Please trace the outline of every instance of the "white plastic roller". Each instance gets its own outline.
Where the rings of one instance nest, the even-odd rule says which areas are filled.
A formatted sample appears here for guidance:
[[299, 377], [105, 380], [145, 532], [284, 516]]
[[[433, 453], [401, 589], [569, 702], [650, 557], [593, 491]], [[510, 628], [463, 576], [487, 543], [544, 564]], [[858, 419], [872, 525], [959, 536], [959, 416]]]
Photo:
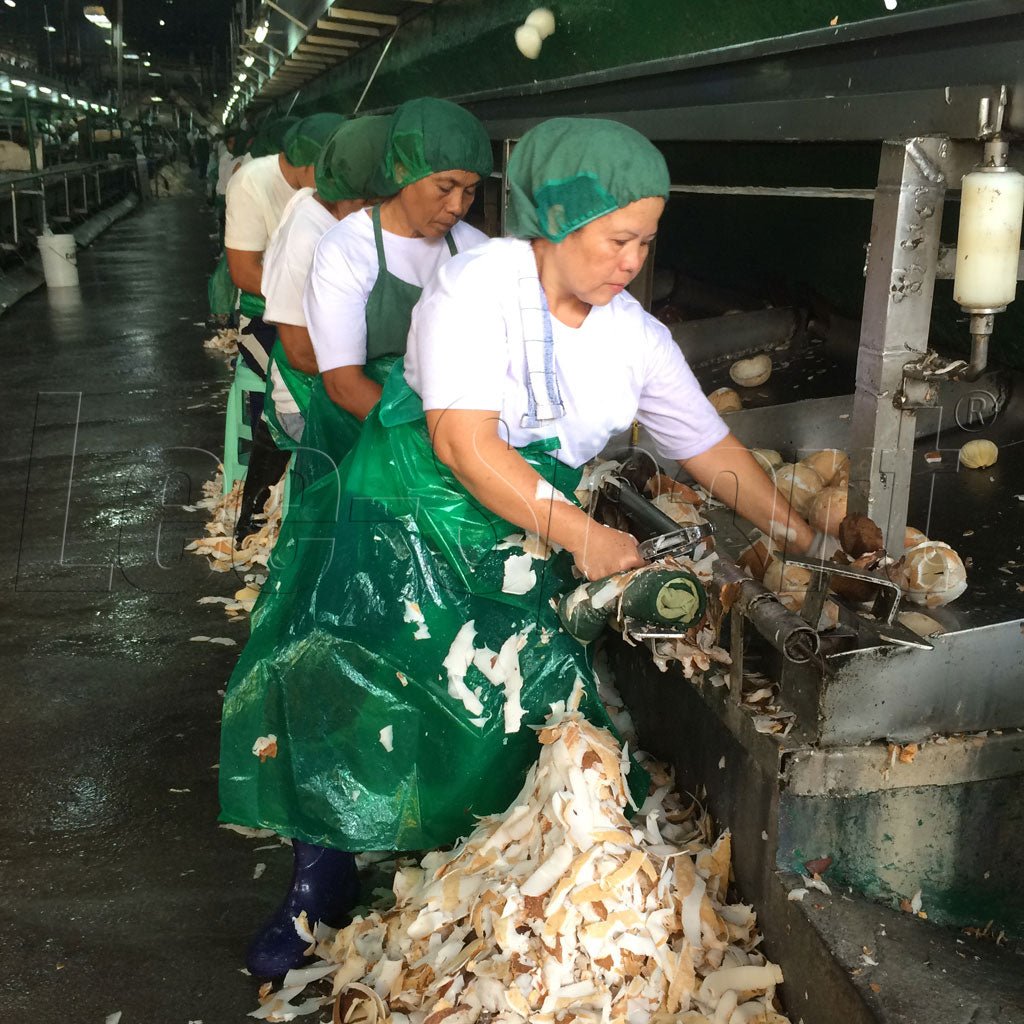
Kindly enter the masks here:
[[963, 177], [954, 286], [954, 300], [967, 311], [995, 310], [1005, 306], [1015, 298], [1024, 201], [1024, 175], [1005, 166], [999, 167], [981, 167]]

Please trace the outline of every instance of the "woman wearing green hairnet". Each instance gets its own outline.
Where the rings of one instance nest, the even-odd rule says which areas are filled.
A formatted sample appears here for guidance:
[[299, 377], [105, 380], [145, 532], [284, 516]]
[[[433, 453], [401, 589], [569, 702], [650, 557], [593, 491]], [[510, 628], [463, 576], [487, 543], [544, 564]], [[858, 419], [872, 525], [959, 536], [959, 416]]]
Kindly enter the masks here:
[[[307, 496], [325, 526], [319, 534], [285, 529], [277, 546], [293, 558], [265, 590], [252, 635], [226, 693], [223, 721], [220, 794], [223, 820], [267, 828], [332, 851], [417, 850], [450, 843], [473, 828], [477, 816], [504, 811], [539, 753], [535, 727], [579, 686], [581, 708], [594, 722], [612, 728], [596, 690], [589, 649], [560, 629], [553, 603], [576, 584], [574, 567], [592, 581], [643, 564], [633, 537], [592, 521], [572, 499], [583, 466], [637, 418], [647, 427], [662, 452], [764, 529], [772, 520], [795, 532], [795, 546], [807, 547], [813, 536], [706, 400], [669, 332], [624, 291], [644, 262], [669, 190], [665, 161], [649, 141], [621, 123], [558, 118], [526, 132], [509, 163], [511, 238], [495, 239], [444, 264], [414, 310], [405, 361], [395, 366], [346, 466], [340, 496], [322, 479]], [[293, 900], [312, 920], [327, 909], [322, 899]], [[510, 573], [506, 560], [532, 555], [528, 572]], [[636, 765], [630, 783], [642, 798], [646, 781]]]
[[263, 259], [262, 288], [266, 303], [264, 319], [277, 327], [277, 341], [271, 353], [264, 413], [278, 448], [294, 449], [302, 436], [312, 385], [319, 373], [303, 310], [303, 296], [316, 246], [323, 234], [340, 220], [372, 202], [374, 182], [382, 162], [391, 117], [366, 116], [345, 122], [324, 146], [315, 163], [316, 189], [302, 188], [288, 204]]
[[[322, 148], [345, 119], [339, 114], [319, 113], [293, 122], [289, 127], [284, 119], [271, 124], [262, 136], [264, 146], [280, 146], [279, 150], [240, 166], [227, 190], [227, 226], [225, 240], [227, 260], [232, 280], [242, 293], [239, 308], [245, 318], [240, 337], [240, 357], [259, 378], [266, 380], [270, 352], [276, 339], [276, 331], [262, 319], [266, 304], [262, 292], [263, 256], [286, 208], [298, 190], [314, 185], [314, 165]], [[253, 441], [235, 532], [235, 541], [240, 547], [257, 528], [255, 517], [262, 512], [271, 486], [279, 480], [290, 457], [276, 448], [263, 416], [263, 392], [249, 393]]]
[[381, 386], [395, 358], [404, 353], [411, 312], [423, 287], [452, 255], [486, 241], [486, 236], [463, 221], [480, 180], [492, 172], [491, 145], [482, 125], [473, 115], [449, 101], [422, 97], [400, 105], [393, 114], [377, 191], [387, 197], [379, 206], [344, 220], [325, 234], [317, 248], [306, 291], [305, 304], [307, 322], [321, 376], [314, 388], [303, 442], [305, 477], [313, 479], [337, 465], [355, 442], [361, 422], [380, 398]]

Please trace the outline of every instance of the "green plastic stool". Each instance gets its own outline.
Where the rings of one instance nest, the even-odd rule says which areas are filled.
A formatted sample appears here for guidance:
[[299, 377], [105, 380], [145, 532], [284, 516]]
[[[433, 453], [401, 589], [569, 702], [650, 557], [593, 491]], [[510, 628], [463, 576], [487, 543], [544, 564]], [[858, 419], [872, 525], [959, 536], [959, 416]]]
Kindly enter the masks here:
[[223, 494], [229, 494], [236, 480], [245, 478], [247, 471], [249, 452], [243, 449], [243, 442], [252, 442], [252, 425], [249, 421], [249, 403], [246, 396], [251, 392], [264, 393], [267, 383], [246, 365], [240, 357], [236, 362], [235, 375], [228, 396], [225, 424], [223, 461]]

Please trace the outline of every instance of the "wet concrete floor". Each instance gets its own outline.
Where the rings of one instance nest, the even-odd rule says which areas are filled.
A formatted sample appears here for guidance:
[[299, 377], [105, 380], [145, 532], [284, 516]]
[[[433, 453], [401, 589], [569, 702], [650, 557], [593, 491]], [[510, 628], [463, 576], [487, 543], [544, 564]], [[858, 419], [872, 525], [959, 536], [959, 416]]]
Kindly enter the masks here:
[[[251, 840], [218, 828], [216, 784], [221, 693], [249, 627], [229, 622], [220, 607], [195, 603], [203, 595], [231, 595], [241, 584], [233, 574], [216, 574], [182, 546], [202, 533], [203, 513], [184, 513], [218, 462], [229, 374], [223, 356], [205, 351], [206, 279], [214, 264], [213, 215], [196, 196], [154, 201], [110, 229], [80, 257], [80, 289], [38, 290], [0, 319], [0, 768], [0, 1017], [11, 1024], [68, 1019], [99, 1024], [119, 1010], [122, 1024], [231, 1024], [257, 1006], [254, 982], [240, 972], [245, 943], [269, 912], [288, 880], [290, 853], [277, 844]], [[236, 648], [188, 641], [194, 634], [232, 638]]]

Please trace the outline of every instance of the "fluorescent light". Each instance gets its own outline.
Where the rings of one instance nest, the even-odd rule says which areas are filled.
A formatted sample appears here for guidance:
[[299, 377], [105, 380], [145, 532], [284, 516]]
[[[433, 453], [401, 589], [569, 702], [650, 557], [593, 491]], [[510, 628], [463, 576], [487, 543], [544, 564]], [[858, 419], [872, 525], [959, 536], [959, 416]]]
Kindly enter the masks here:
[[164, 19], [160, 19], [159, 22], [159, 26], [163, 27], [167, 24], [166, 23]]
[[139, 60], [140, 58], [138, 54], [134, 53], [124, 53], [122, 57], [126, 60]]
[[44, 31], [50, 33], [54, 33], [57, 31], [55, 27], [51, 25], [47, 24], [44, 27]]
[[77, 102], [83, 108], [88, 109], [89, 105], [87, 101], [79, 99]]
[[61, 93], [60, 98], [64, 100], [69, 102], [73, 102], [72, 98], [69, 94]]
[[151, 71], [149, 72], [148, 73], [149, 77], [161, 77], [161, 72]]
[[106, 114], [110, 114], [110, 109], [108, 106], [102, 105], [101, 106], [102, 112]]
[[[233, 87], [233, 91], [237, 94], [240, 90], [240, 85], [236, 84]], [[11, 84], [19, 84], [24, 85], [24, 83], [11, 82], [13, 83]]]
[[147, 67], [151, 67], [151, 61], [147, 60], [143, 61], [143, 66], [149, 68]]
[[44, 86], [39, 86], [38, 89], [39, 92], [45, 95], [50, 95], [52, 92], [52, 88]]
[[86, 19], [98, 27], [109, 30], [112, 26], [110, 20], [107, 16], [103, 6], [94, 5], [85, 7], [83, 12]]
[[261, 44], [266, 40], [269, 30], [269, 19], [264, 19], [257, 27], [254, 32], [254, 39], [256, 43]]
[[238, 74], [238, 81], [240, 82], [244, 82], [247, 78], [247, 77], [246, 73], [242, 72]]
[[10, 79], [10, 85], [21, 88], [25, 88], [27, 84], [25, 81], [18, 79], [14, 79]]
[[151, 102], [158, 103], [162, 102], [162, 98], [158, 96], [151, 96], [150, 98]]
[[252, 67], [254, 63], [255, 59], [253, 55], [249, 54], [244, 58], [243, 63], [246, 68]]
[[6, 5], [11, 8], [15, 8], [16, 4], [15, 0], [4, 0]]

